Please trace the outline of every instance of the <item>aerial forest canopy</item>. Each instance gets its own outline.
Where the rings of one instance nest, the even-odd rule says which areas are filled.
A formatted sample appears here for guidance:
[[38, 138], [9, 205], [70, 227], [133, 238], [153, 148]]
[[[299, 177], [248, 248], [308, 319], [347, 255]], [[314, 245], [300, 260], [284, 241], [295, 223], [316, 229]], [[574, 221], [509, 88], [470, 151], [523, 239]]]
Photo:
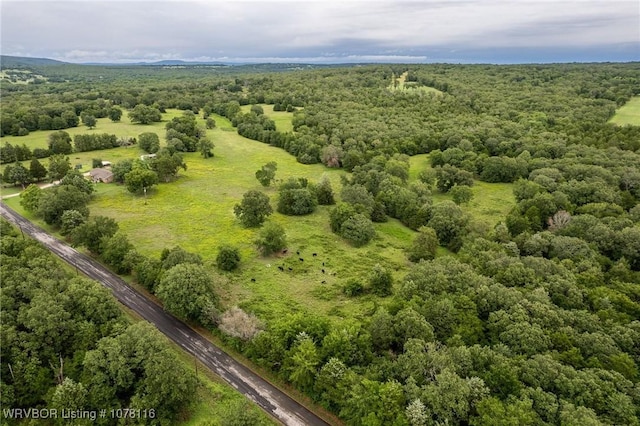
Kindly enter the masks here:
[[[640, 424], [640, 122], [623, 126], [610, 123], [617, 110], [640, 94], [640, 63], [530, 65], [423, 65], [184, 67], [96, 67], [65, 65], [33, 67], [32, 72], [48, 79], [37, 84], [2, 84], [1, 135], [12, 138], [0, 148], [4, 183], [29, 184], [29, 170], [19, 162], [53, 155], [54, 163], [83, 147], [121, 144], [111, 135], [75, 138], [55, 132], [48, 151], [23, 146], [20, 137], [39, 130], [61, 131], [83, 125], [79, 117], [95, 117], [98, 124], [125, 116], [138, 123], [154, 123], [168, 110], [182, 111], [167, 122], [166, 135], [140, 134], [140, 149], [158, 156], [147, 170], [142, 162], [128, 164], [129, 184], [141, 173], [159, 172], [163, 160], [173, 167], [152, 184], [175, 185], [176, 171], [190, 161], [226, 161], [212, 152], [221, 122], [257, 146], [264, 144], [284, 150], [303, 165], [341, 174], [339, 189], [326, 178], [315, 182], [291, 175], [282, 161], [263, 158], [256, 168], [228, 172], [247, 175], [252, 183], [228, 207], [228, 215], [243, 225], [238, 234], [258, 236], [259, 260], [247, 266], [247, 252], [221, 239], [217, 273], [209, 270], [217, 261], [175, 247], [158, 257], [121, 256], [128, 272], [169, 307], [180, 301], [197, 299], [197, 304], [179, 303], [175, 314], [219, 331], [224, 341], [352, 425]], [[368, 275], [339, 277], [341, 286], [331, 287], [330, 260], [322, 259], [320, 298], [359, 307], [353, 315], [319, 313], [304, 297], [287, 311], [271, 308], [261, 300], [237, 300], [239, 307], [225, 306], [229, 280], [252, 285], [257, 267], [273, 263], [274, 274], [292, 274], [320, 260], [321, 253], [298, 253], [286, 243], [295, 224], [320, 215], [327, 218], [323, 231], [352, 251], [367, 250], [374, 265]], [[76, 228], [68, 233], [81, 244], [83, 232], [96, 226], [97, 219], [86, 220], [91, 195], [74, 188], [72, 174], [55, 192], [79, 204], [73, 215], [56, 208], [54, 193], [24, 192], [23, 206], [53, 224]], [[491, 185], [507, 185], [513, 196], [489, 226], [475, 219], [468, 208]], [[399, 224], [397, 234], [405, 240], [402, 259], [385, 263], [385, 252], [391, 250], [376, 237], [391, 224]], [[26, 246], [11, 235], [3, 243], [4, 257], [20, 267]], [[126, 333], [83, 345], [83, 353], [99, 355], [102, 345], [115, 345], [138, 334]], [[26, 306], [13, 314], [17, 334], [32, 312]], [[287, 111], [292, 115], [289, 129], [269, 115], [267, 111]], [[73, 379], [89, 388], [92, 384], [79, 362]], [[13, 384], [11, 398], [32, 402]], [[38, 302], [39, 288], [18, 300]], [[96, 251], [85, 245], [95, 255], [114, 252], [106, 243]], [[185, 294], [184, 276], [196, 295]], [[37, 345], [47, 360], [56, 354]], [[415, 171], [416, 156], [427, 160]], [[120, 321], [110, 313], [107, 325]], [[12, 359], [24, 357], [18, 349]]]

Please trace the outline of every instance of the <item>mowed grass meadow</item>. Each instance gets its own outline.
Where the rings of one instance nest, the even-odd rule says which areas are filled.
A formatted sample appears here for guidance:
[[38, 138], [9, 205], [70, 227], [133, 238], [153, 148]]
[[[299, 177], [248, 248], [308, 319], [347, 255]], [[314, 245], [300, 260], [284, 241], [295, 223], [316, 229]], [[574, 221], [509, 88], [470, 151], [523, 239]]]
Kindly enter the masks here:
[[[253, 244], [260, 229], [245, 229], [234, 217], [233, 208], [248, 190], [262, 190], [269, 196], [274, 211], [277, 203], [277, 189], [273, 186], [264, 189], [255, 178], [255, 171], [268, 162], [275, 161], [278, 166], [276, 178], [303, 177], [317, 183], [325, 173], [330, 179], [337, 197], [340, 191], [340, 176], [345, 171], [326, 168], [322, 164], [304, 165], [283, 150], [239, 136], [225, 117], [213, 116], [217, 124], [216, 128], [206, 132], [215, 145], [213, 158], [204, 159], [197, 152], [183, 155], [188, 169], [179, 173], [179, 178], [172, 183], [156, 185], [146, 197], [129, 194], [123, 186], [114, 184], [98, 184], [96, 195], [90, 205], [91, 215], [105, 215], [117, 220], [121, 229], [142, 254], [158, 257], [163, 249], [178, 245], [189, 251], [199, 253], [213, 272], [219, 246], [229, 244], [240, 248], [242, 260], [239, 270], [225, 275], [218, 289], [225, 307], [238, 305], [257, 313], [267, 321], [289, 312], [301, 311], [310, 312], [336, 320], [369, 316], [376, 305], [377, 297], [368, 295], [357, 298], [343, 296], [341, 289], [347, 279], [358, 278], [364, 283], [374, 265], [378, 263], [392, 271], [397, 282], [403, 277], [410, 265], [404, 252], [416, 234], [394, 219], [375, 225], [378, 237], [365, 247], [355, 248], [330, 231], [328, 206], [319, 206], [314, 214], [298, 217], [290, 217], [275, 213], [268, 219], [282, 225], [286, 229], [289, 250], [287, 254], [271, 257], [261, 257]], [[510, 184], [492, 184], [477, 182], [473, 188], [474, 198], [464, 209], [472, 215], [473, 221], [485, 227], [491, 227], [501, 220], [515, 203]], [[127, 119], [113, 124], [107, 119], [99, 119], [97, 128], [90, 132], [113, 133], [119, 136], [135, 136], [146, 131], [156, 132], [163, 140], [165, 122], [182, 112], [172, 110], [163, 115], [163, 122], [148, 126], [132, 125]], [[97, 157], [113, 162], [142, 155], [140, 148], [130, 147], [70, 155], [73, 163], [78, 161], [84, 164]], [[46, 146], [47, 132], [35, 132], [25, 137], [10, 139], [11, 143], [26, 143], [29, 147]], [[430, 166], [427, 154], [411, 157], [411, 180], [416, 180], [419, 172]], [[275, 119], [278, 130], [288, 130], [283, 123], [291, 123], [291, 113], [273, 112], [271, 106], [263, 106], [266, 115]], [[12, 207], [21, 211], [18, 198], [5, 200]], [[88, 128], [69, 129], [69, 134], [88, 133]], [[438, 202], [451, 197], [435, 193], [433, 201]], [[440, 249], [439, 255], [453, 255], [445, 249]]]
[[632, 98], [624, 105], [616, 111], [615, 115], [611, 118], [610, 122], [617, 125], [631, 125], [640, 126], [640, 95]]

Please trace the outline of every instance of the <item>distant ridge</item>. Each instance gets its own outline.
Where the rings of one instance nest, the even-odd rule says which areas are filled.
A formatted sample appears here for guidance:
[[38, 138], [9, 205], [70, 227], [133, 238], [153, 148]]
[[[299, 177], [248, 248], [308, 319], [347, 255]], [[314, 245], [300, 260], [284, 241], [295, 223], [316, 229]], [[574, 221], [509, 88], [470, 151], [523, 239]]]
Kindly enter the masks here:
[[0, 55], [0, 68], [5, 69], [12, 68], [31, 67], [35, 66], [54, 65], [65, 65], [69, 63], [56, 60], [45, 58], [20, 57], [16, 56]]
[[106, 66], [195, 66], [199, 65], [216, 66], [220, 66], [231, 65], [226, 63], [220, 62], [189, 61], [179, 60], [160, 60], [162, 61], [146, 62], [136, 62], [114, 63], [105, 63], [93, 62], [81, 63], [78, 65]]

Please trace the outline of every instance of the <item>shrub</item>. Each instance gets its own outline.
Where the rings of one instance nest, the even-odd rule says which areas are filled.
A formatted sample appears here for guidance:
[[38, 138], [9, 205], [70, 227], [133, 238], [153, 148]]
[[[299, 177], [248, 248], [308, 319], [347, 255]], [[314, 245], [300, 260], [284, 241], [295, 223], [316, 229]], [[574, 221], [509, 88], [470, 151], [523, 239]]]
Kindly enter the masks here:
[[350, 278], [346, 283], [343, 288], [343, 293], [350, 297], [358, 296], [364, 292], [364, 287], [359, 280], [355, 278]]
[[219, 252], [216, 258], [216, 262], [217, 266], [220, 270], [226, 271], [230, 271], [235, 270], [238, 266], [240, 262], [240, 257], [239, 250], [236, 248], [228, 245], [220, 246]]
[[277, 223], [267, 222], [261, 230], [257, 239], [255, 242], [260, 252], [266, 256], [280, 251], [286, 248], [286, 235], [283, 227]]
[[392, 292], [393, 279], [391, 273], [379, 264], [376, 264], [373, 269], [372, 273], [369, 279], [370, 288], [372, 292], [377, 295], [382, 297], [390, 295]]

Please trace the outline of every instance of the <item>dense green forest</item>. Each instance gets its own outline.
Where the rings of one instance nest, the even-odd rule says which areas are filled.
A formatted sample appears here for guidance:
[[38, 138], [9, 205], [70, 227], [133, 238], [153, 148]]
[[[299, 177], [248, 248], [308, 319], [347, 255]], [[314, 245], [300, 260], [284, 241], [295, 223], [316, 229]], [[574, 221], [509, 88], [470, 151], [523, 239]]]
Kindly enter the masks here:
[[[190, 152], [215, 159], [215, 142], [197, 120], [226, 118], [241, 136], [284, 150], [303, 164], [321, 164], [328, 169], [342, 169], [340, 191], [334, 195], [329, 181], [311, 182], [302, 178], [276, 182], [275, 210], [261, 191], [247, 192], [234, 213], [245, 227], [259, 229], [261, 254], [282, 253], [287, 247], [283, 228], [266, 219], [274, 210], [288, 216], [313, 215], [319, 207], [328, 205], [329, 229], [357, 249], [374, 241], [378, 225], [396, 219], [410, 230], [404, 261], [395, 270], [378, 264], [367, 276], [342, 277], [345, 297], [372, 301], [366, 314], [337, 320], [308, 309], [265, 316], [220, 304], [223, 283], [241, 261], [237, 250], [227, 246], [217, 260], [220, 271], [210, 272], [200, 254], [169, 246], [157, 257], [139, 254], [113, 219], [89, 213], [92, 194], [66, 159], [61, 185], [44, 191], [31, 186], [22, 196], [22, 206], [122, 273], [131, 273], [135, 280], [162, 300], [167, 311], [220, 332], [226, 342], [352, 425], [640, 424], [640, 125], [617, 126], [609, 123], [618, 108], [640, 93], [640, 64], [622, 64], [490, 65], [375, 65], [295, 70], [290, 67], [86, 67], [59, 65], [31, 67], [48, 82], [2, 86], [1, 136], [25, 136], [34, 131], [57, 131], [42, 151], [6, 143], [1, 148], [5, 184], [25, 184], [40, 179], [18, 161], [50, 157], [49, 178], [67, 154], [120, 144], [115, 136], [71, 138], [64, 130], [105, 120], [119, 121], [123, 113], [139, 124], [159, 122], [168, 109], [184, 111], [166, 123], [164, 136], [139, 135], [138, 147], [157, 156], [146, 165], [136, 161], [114, 165], [114, 172], [133, 194], [154, 185], [173, 185]], [[479, 222], [465, 208], [477, 183], [512, 183], [515, 206], [492, 227]], [[292, 113], [292, 131], [281, 130], [260, 105]], [[269, 162], [255, 175], [266, 188], [281, 169]], [[410, 170], [411, 157], [428, 153], [429, 168]]]
[[[43, 407], [66, 411], [83, 410], [94, 411], [127, 408], [144, 411], [140, 421], [149, 424], [170, 424], [179, 418], [192, 400], [196, 386], [195, 376], [180, 364], [163, 336], [146, 322], [131, 324], [126, 320], [109, 291], [97, 283], [81, 277], [63, 268], [59, 261], [47, 250], [31, 239], [25, 239], [2, 218], [1, 226], [2, 302], [2, 408]], [[96, 423], [108, 424], [114, 420], [104, 419], [93, 419]], [[89, 424], [92, 419], [83, 419], [77, 424]], [[4, 414], [4, 422], [12, 418]], [[147, 407], [158, 407], [150, 412]]]

